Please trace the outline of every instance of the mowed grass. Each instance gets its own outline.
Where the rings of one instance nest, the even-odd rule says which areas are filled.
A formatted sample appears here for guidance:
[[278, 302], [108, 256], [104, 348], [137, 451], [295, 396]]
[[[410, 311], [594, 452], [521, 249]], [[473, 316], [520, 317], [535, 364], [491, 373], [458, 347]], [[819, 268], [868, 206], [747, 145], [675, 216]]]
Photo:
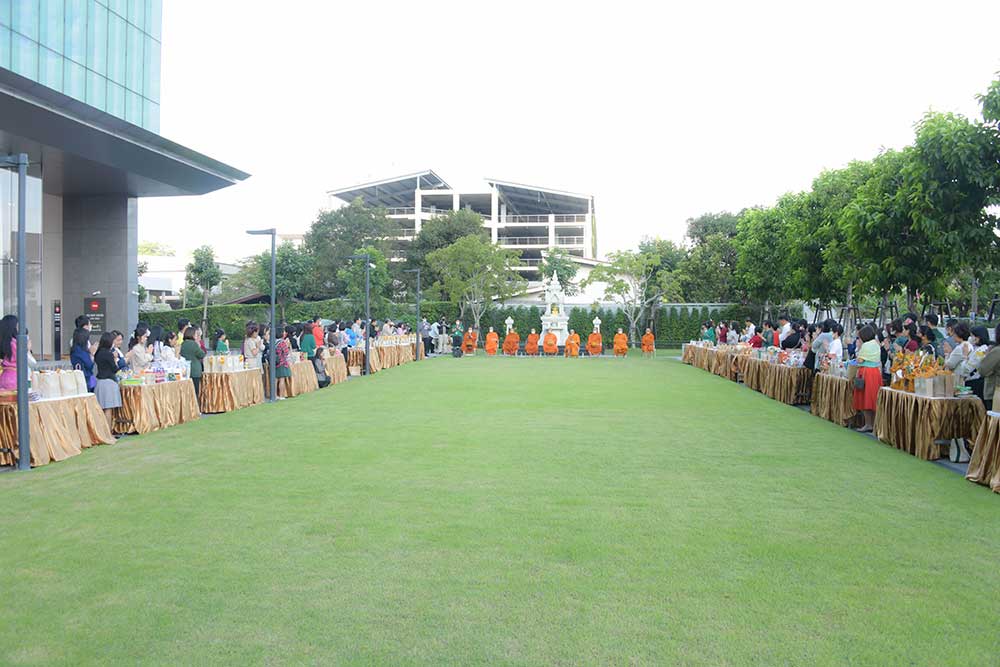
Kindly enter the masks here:
[[921, 461], [728, 382], [662, 357], [656, 360], [442, 359], [413, 364], [313, 394], [128, 440], [25, 474], [0, 474], [4, 513], [0, 543], [0, 664], [386, 664], [983, 665], [1000, 663], [1000, 497], [943, 468]]

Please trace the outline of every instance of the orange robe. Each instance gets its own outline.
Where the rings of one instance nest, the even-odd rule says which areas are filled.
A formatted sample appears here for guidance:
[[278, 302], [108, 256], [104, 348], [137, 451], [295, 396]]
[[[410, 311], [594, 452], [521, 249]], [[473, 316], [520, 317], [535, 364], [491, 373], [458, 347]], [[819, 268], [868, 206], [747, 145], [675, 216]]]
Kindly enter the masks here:
[[587, 342], [587, 351], [590, 356], [598, 356], [602, 353], [603, 343], [601, 334], [597, 332], [589, 334]]
[[567, 357], [578, 357], [581, 343], [580, 335], [575, 333], [568, 336], [565, 345], [564, 355]]
[[464, 334], [462, 346], [463, 353], [470, 354], [474, 354], [476, 346], [476, 336], [473, 330], [471, 329]]
[[614, 343], [614, 352], [615, 356], [626, 356], [628, 353], [628, 336], [622, 332], [614, 336], [613, 345]]
[[557, 336], [551, 332], [545, 334], [543, 342], [543, 352], [547, 355], [553, 355], [558, 353]]
[[539, 352], [538, 341], [539, 343], [539, 336], [535, 332], [527, 336], [525, 347], [525, 354], [532, 356], [537, 356]]
[[648, 333], [643, 335], [641, 342], [642, 348], [642, 352], [647, 353], [653, 353], [655, 346], [655, 338], [652, 333]]
[[520, 341], [520, 335], [513, 331], [506, 335], [503, 345], [503, 354], [510, 356], [515, 356], [518, 350]]
[[499, 344], [499, 335], [495, 332], [491, 332], [486, 335], [485, 344], [485, 350], [487, 355], [492, 356], [496, 355]]

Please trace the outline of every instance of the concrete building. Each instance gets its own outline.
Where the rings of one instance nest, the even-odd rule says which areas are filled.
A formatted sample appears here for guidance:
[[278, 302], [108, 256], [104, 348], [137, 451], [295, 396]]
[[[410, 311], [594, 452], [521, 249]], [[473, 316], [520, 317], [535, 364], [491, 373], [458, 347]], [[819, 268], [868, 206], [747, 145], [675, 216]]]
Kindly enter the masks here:
[[27, 153], [31, 162], [27, 192], [28, 257], [16, 257], [17, 175], [0, 169], [0, 308], [4, 314], [16, 311], [16, 262], [27, 261], [27, 325], [36, 356], [50, 357], [56, 345], [54, 311], [59, 306], [64, 317], [60, 348], [67, 352], [73, 317], [84, 312], [95, 315], [99, 328], [127, 330], [137, 322], [137, 198], [201, 194], [224, 188], [247, 178], [248, 174], [159, 136], [160, 100], [161, 0], [0, 0], [0, 155]]
[[521, 251], [521, 271], [528, 280], [537, 280], [543, 251], [553, 248], [563, 248], [572, 255], [592, 259], [598, 257], [593, 196], [487, 178], [483, 190], [465, 192], [454, 189], [432, 170], [327, 191], [332, 207], [340, 202], [349, 202], [361, 198], [367, 205], [384, 207], [389, 218], [398, 222], [400, 227], [395, 257], [403, 257], [404, 245], [418, 234], [425, 221], [453, 210], [468, 209], [480, 215], [494, 242], [506, 248]]

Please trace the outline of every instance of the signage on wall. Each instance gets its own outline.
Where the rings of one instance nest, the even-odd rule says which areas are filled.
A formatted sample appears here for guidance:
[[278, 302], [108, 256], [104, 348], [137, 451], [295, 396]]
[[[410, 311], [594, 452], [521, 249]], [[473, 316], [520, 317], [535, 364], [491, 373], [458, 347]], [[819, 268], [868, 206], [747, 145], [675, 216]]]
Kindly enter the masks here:
[[61, 300], [53, 300], [52, 315], [53, 347], [54, 360], [61, 360], [62, 346], [62, 337], [61, 333], [62, 323], [62, 317]]
[[92, 326], [91, 333], [101, 333], [105, 331], [106, 321], [106, 302], [105, 298], [100, 298], [93, 297], [85, 299], [84, 305], [84, 313], [89, 319]]

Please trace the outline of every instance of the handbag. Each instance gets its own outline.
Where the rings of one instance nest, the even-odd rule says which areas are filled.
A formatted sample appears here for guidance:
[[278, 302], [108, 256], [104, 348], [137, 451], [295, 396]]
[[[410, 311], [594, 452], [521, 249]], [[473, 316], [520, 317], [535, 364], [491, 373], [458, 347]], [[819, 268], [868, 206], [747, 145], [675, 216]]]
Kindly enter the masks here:
[[863, 391], [865, 388], [865, 378], [859, 375], [854, 378], [854, 389], [857, 391]]

